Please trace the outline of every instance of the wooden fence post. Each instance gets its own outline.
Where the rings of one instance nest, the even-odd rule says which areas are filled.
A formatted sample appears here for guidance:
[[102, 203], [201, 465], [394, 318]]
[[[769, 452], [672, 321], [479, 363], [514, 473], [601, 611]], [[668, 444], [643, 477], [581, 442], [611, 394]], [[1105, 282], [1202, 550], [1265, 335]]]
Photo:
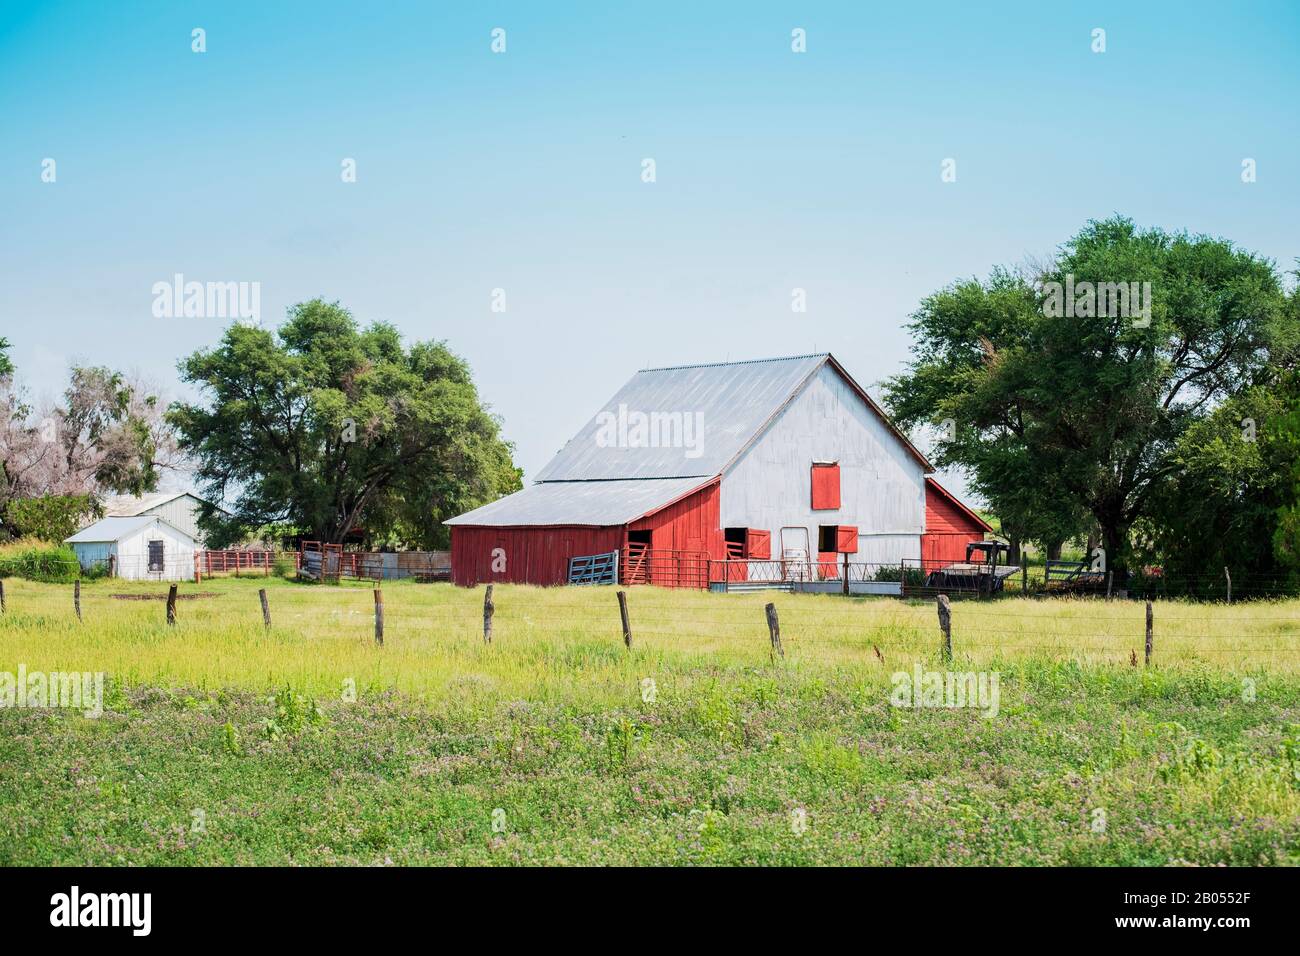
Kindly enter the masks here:
[[1113, 570], [1107, 570], [1106, 575], [1106, 596], [1109, 601], [1112, 598]]
[[74, 607], [78, 621], [82, 621], [81, 604], [81, 582], [79, 578], [74, 581]]
[[1146, 604], [1145, 658], [1145, 665], [1150, 666], [1153, 651], [1153, 612], [1152, 603], [1149, 599]]
[[846, 596], [850, 594], [849, 575], [849, 553], [845, 552], [843, 556], [842, 583], [842, 593]]
[[1232, 582], [1229, 570], [1225, 565], [1224, 570], [1226, 582], [1226, 594], [1227, 604], [1231, 605], [1232, 601]]
[[493, 599], [494, 584], [487, 584], [485, 592], [483, 611], [483, 634], [485, 644], [490, 644], [492, 639], [493, 623], [493, 619], [495, 607]]
[[4, 584], [3, 579], [0, 579], [0, 614], [6, 613], [6, 604], [4, 590]]
[[944, 660], [949, 662], [952, 658], [951, 621], [951, 609], [949, 597], [945, 594], [938, 594], [937, 599], [937, 608], [939, 623], [943, 640], [941, 653]]
[[1020, 557], [1022, 584], [1022, 596], [1028, 593], [1028, 588], [1027, 557], [1022, 549]]
[[108, 577], [112, 578], [116, 577], [116, 554], [110, 554], [108, 561]]
[[271, 626], [271, 619], [267, 594], [266, 589], [259, 589], [259, 596], [264, 624], [265, 628], [269, 629]]
[[784, 654], [780, 633], [778, 615], [774, 603], [768, 603], [765, 608], [773, 657], [778, 655], [783, 658]]
[[626, 592], [620, 589], [617, 594], [623, 633], [623, 639], [628, 650], [630, 650], [632, 645], [632, 636], [630, 628], [629, 616]]
[[170, 586], [166, 604], [166, 617], [168, 625], [175, 625], [176, 621], [176, 613], [177, 585], [173, 582]]
[[384, 627], [383, 598], [381, 588], [375, 588], [373, 591], [375, 606], [375, 641], [377, 645], [383, 646], [384, 642]]

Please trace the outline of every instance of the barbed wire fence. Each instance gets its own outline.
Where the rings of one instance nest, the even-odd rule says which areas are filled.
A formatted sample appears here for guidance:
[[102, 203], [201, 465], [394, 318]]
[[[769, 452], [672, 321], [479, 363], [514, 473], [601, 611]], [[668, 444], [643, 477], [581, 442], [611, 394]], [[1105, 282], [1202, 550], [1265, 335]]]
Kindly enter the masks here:
[[[517, 634], [597, 638], [607, 633], [627, 650], [685, 648], [684, 641], [699, 646], [762, 648], [774, 663], [793, 653], [837, 650], [885, 661], [887, 654], [938, 654], [942, 659], [1002, 652], [1090, 658], [1143, 667], [1170, 657], [1251, 663], [1262, 655], [1293, 660], [1300, 656], [1300, 610], [1267, 598], [1238, 603], [1068, 595], [1056, 601], [956, 602], [947, 594], [912, 599], [806, 600], [775, 594], [718, 595], [715, 601], [683, 601], [659, 588], [576, 587], [538, 597], [532, 592], [482, 588], [483, 605], [462, 599], [467, 593], [458, 588], [453, 601], [429, 603], [425, 589], [391, 589], [387, 602], [380, 582], [352, 583], [326, 589], [304, 588], [278, 608], [273, 595], [286, 593], [257, 588], [256, 602], [235, 591], [207, 592], [190, 583], [182, 594], [174, 581], [165, 592], [83, 590], [79, 579], [67, 586], [66, 614], [82, 625], [119, 617], [120, 601], [164, 601], [157, 618], [170, 626], [185, 621], [187, 602], [214, 598], [221, 619], [303, 631], [325, 625], [344, 637], [372, 639], [375, 645], [427, 638], [507, 647]], [[25, 611], [0, 580], [0, 614]]]

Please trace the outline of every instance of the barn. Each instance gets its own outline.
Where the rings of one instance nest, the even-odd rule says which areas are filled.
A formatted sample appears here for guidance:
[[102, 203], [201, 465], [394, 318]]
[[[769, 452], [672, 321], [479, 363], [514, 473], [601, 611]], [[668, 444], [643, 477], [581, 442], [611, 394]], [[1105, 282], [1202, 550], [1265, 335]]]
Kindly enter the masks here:
[[66, 539], [66, 543], [71, 545], [82, 569], [103, 568], [112, 576], [128, 579], [173, 581], [194, 579], [195, 573], [194, 554], [198, 547], [194, 537], [171, 524], [159, 515], [106, 517]]
[[[468, 586], [489, 581], [556, 585], [570, 580], [574, 559], [617, 554], [619, 581], [703, 588], [728, 582], [833, 581], [845, 573], [859, 581], [884, 580], [904, 566], [920, 567], [924, 554], [955, 554], [957, 536], [982, 535], [989, 527], [927, 475], [935, 469], [831, 354], [650, 369], [637, 372], [550, 462], [530, 487], [450, 520], [453, 581]], [[937, 538], [926, 538], [932, 510]]]

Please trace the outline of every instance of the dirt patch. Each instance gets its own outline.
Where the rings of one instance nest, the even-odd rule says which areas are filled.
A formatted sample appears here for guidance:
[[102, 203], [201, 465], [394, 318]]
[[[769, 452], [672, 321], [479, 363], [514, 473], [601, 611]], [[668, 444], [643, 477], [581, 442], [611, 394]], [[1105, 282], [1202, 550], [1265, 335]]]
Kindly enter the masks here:
[[[116, 593], [108, 596], [120, 600], [155, 600], [166, 601], [168, 594], [142, 594]], [[194, 600], [204, 598], [213, 598], [218, 596], [218, 592], [202, 592], [198, 593], [188, 593], [182, 594], [178, 593], [177, 600]]]

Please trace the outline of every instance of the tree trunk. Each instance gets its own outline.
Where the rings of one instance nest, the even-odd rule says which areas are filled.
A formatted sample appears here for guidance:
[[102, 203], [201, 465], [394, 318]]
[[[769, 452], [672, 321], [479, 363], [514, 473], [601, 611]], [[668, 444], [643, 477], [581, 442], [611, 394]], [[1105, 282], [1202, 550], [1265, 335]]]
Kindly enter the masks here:
[[1008, 563], [1019, 565], [1022, 547], [1022, 535], [1020, 529], [1004, 520], [1001, 526], [1001, 532], [1007, 541], [1009, 550]]
[[1101, 523], [1101, 541], [1105, 551], [1107, 569], [1113, 573], [1113, 587], [1122, 588], [1127, 586], [1129, 576], [1127, 547], [1128, 529], [1118, 518]]

